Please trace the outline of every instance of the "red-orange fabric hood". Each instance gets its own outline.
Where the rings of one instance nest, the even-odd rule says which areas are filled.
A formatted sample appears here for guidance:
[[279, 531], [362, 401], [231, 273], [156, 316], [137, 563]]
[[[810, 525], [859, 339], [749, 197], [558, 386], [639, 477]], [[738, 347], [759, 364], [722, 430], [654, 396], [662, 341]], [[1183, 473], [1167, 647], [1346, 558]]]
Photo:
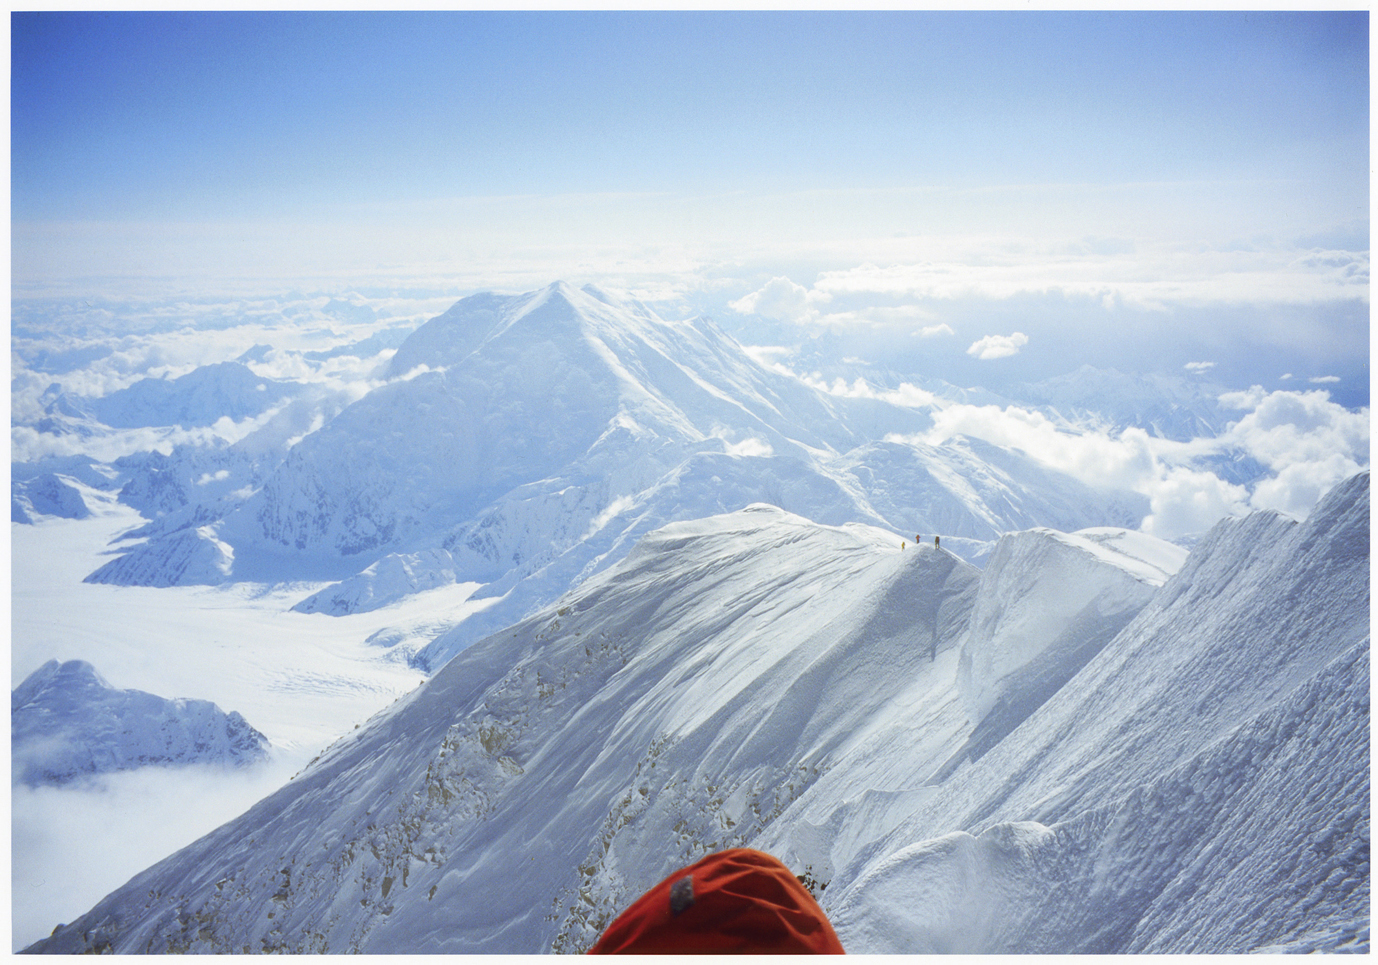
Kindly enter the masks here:
[[767, 854], [749, 849], [733, 849], [711, 854], [692, 865], [674, 872], [640, 897], [610, 925], [588, 954], [621, 954], [804, 953], [841, 954], [845, 952], [829, 922], [809, 892], [781, 862]]

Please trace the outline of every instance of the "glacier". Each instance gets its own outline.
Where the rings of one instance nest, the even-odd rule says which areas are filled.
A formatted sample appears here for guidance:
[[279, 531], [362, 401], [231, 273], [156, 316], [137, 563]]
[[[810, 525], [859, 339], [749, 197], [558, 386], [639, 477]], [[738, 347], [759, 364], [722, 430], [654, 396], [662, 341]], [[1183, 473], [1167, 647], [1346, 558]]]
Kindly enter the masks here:
[[1220, 522], [1190, 552], [1111, 526], [1065, 534], [1045, 528], [1001, 536], [984, 571], [931, 544], [901, 547], [890, 530], [858, 523], [823, 525], [767, 504], [655, 528], [617, 562], [526, 618], [460, 651], [424, 684], [333, 745], [293, 780], [242, 816], [145, 871], [30, 950], [49, 952], [531, 952], [584, 950], [619, 910], [671, 870], [711, 850], [744, 844], [773, 853], [812, 882], [847, 951], [1005, 953], [1367, 951], [1369, 913], [1369, 477], [1366, 471], [1336, 487], [1303, 522], [1268, 511]]

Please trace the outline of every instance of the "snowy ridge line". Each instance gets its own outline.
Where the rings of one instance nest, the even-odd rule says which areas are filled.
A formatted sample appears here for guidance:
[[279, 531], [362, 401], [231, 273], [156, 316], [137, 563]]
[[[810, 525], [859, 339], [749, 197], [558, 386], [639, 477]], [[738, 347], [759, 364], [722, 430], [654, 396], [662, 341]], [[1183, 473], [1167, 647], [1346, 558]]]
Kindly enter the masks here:
[[[886, 531], [818, 525], [768, 506], [665, 528], [552, 606], [472, 646], [253, 810], [134, 879], [33, 950], [200, 951], [530, 952], [583, 949], [612, 912], [699, 851], [741, 842], [776, 854], [817, 883], [822, 901], [849, 951], [1179, 951], [1301, 946], [1327, 934], [1355, 944], [1367, 912], [1368, 475], [1342, 484], [1301, 525], [1267, 514], [1218, 527], [1175, 576], [1154, 590], [1113, 565], [1034, 531], [1005, 539], [1007, 560], [1028, 549], [1030, 565], [983, 573], [940, 549], [900, 550]], [[931, 788], [914, 787], [977, 732], [958, 685], [958, 666], [979, 625], [985, 641], [1006, 640], [1032, 614], [1070, 628], [1097, 609], [1098, 593], [1067, 595], [1067, 573], [1149, 593], [1120, 600], [1131, 619], [1082, 664], [1078, 648], [1044, 648], [1070, 660], [1066, 682], [983, 753]]]

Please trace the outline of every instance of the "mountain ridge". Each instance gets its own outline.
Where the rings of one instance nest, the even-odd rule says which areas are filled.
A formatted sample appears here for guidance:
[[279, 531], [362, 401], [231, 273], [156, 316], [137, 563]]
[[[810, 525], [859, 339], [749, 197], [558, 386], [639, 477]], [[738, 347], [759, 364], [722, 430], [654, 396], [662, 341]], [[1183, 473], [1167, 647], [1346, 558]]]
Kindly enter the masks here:
[[[33, 950], [446, 952], [582, 950], [629, 900], [688, 858], [737, 843], [763, 848], [828, 886], [820, 898], [848, 951], [1232, 951], [1357, 941], [1357, 917], [1366, 917], [1367, 783], [1367, 585], [1368, 473], [1340, 485], [1305, 523], [1265, 513], [1219, 524], [1113, 636], [983, 754], [930, 785], [921, 783], [978, 728], [955, 686], [960, 655], [984, 591], [1010, 601], [1046, 592], [1045, 612], [1073, 622], [1084, 597], [1057, 602], [1065, 577], [1039, 563], [999, 580], [930, 545], [900, 549], [885, 529], [821, 526], [767, 505], [658, 528], [617, 564], [546, 608], [461, 652], [424, 685], [333, 746], [293, 782], [240, 818], [144, 873]], [[1141, 569], [1142, 559], [1087, 550], [1078, 557], [1107, 587]], [[1251, 881], [1245, 898], [1229, 892], [1243, 854], [1293, 869]], [[1332, 827], [1328, 847], [1298, 851], [1295, 836], [1304, 828]], [[1274, 795], [1290, 809], [1277, 828], [1261, 802]], [[1245, 914], [1240, 902], [1267, 904], [1266, 919]], [[1189, 899], [1195, 881], [1209, 900]]]

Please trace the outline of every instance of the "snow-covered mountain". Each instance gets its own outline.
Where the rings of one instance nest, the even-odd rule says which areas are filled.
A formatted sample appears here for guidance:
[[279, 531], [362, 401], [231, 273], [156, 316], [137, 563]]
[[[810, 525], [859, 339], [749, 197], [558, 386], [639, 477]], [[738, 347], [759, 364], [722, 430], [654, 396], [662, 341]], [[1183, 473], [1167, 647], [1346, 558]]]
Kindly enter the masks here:
[[260, 414], [300, 391], [297, 384], [260, 377], [242, 363], [231, 361], [201, 366], [186, 375], [173, 379], [145, 378], [129, 386], [88, 402], [87, 407], [102, 424], [115, 428], [129, 428], [177, 425], [185, 427], [210, 426], [225, 416], [234, 421]]
[[1023, 404], [1037, 407], [1068, 422], [1092, 425], [1116, 433], [1131, 427], [1140, 428], [1157, 437], [1182, 441], [1218, 435], [1233, 417], [1220, 401], [1225, 387], [1201, 379], [1158, 374], [1135, 375], [1083, 365], [1074, 371], [1035, 383], [1024, 383], [1008, 386], [1006, 393]]
[[225, 713], [210, 700], [166, 699], [142, 691], [112, 688], [87, 661], [51, 661], [32, 673], [12, 693], [12, 780], [30, 785], [67, 783], [77, 778], [153, 765], [163, 766], [208, 763], [243, 766], [265, 759], [269, 742], [237, 712]]
[[558, 283], [523, 295], [478, 294], [464, 299], [411, 334], [389, 361], [389, 380], [306, 434], [235, 503], [229, 497], [245, 492], [244, 473], [230, 466], [219, 504], [198, 497], [191, 480], [210, 477], [212, 466], [148, 468], [129, 498], [158, 495], [170, 513], [137, 535], [148, 539], [88, 577], [95, 582], [164, 586], [190, 582], [328, 580], [341, 582], [301, 602], [302, 611], [340, 614], [389, 605], [407, 594], [451, 582], [482, 582], [480, 597], [504, 597], [421, 656], [430, 667], [620, 560], [642, 536], [665, 523], [728, 512], [761, 500], [826, 524], [861, 522], [890, 529], [896, 540], [941, 533], [959, 556], [980, 560], [1002, 532], [1043, 524], [1068, 531], [1095, 525], [1137, 526], [1149, 507], [1141, 496], [1089, 487], [1009, 450], [959, 438], [944, 447], [879, 441], [887, 433], [917, 433], [932, 424], [927, 410], [868, 399], [837, 398], [760, 364], [705, 318], [670, 323], [637, 302]]
[[821, 903], [849, 952], [1213, 952], [1367, 949], [1369, 912], [1368, 473], [1335, 488], [1304, 523], [1268, 512], [1220, 522], [1189, 556], [1144, 535], [1102, 528], [1067, 535], [1044, 529], [1004, 536], [984, 573], [931, 544], [901, 549], [887, 529], [816, 524], [768, 505], [656, 529], [619, 562], [545, 609], [460, 653], [423, 686], [329, 749], [293, 781], [249, 812], [135, 878], [32, 951], [542, 952], [583, 950], [620, 909], [671, 870], [706, 852], [738, 844], [762, 848], [819, 883]]
[[87, 518], [92, 513], [82, 494], [82, 485], [72, 477], [50, 472], [45, 472], [26, 480], [12, 480], [12, 522], [32, 523], [42, 516], [53, 516], [71, 519]]

